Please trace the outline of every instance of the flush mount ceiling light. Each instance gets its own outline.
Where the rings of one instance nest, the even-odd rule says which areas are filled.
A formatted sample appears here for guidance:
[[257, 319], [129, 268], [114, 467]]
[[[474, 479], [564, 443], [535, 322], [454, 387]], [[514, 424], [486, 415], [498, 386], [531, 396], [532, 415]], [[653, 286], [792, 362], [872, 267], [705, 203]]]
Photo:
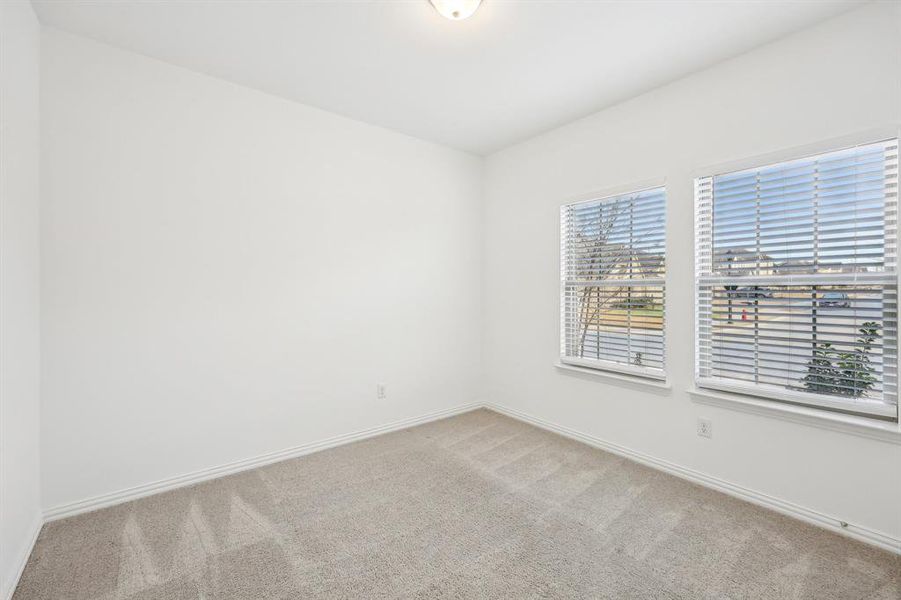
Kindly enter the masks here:
[[468, 18], [476, 11], [482, 0], [430, 0], [431, 3], [441, 15], [451, 20], [462, 20]]

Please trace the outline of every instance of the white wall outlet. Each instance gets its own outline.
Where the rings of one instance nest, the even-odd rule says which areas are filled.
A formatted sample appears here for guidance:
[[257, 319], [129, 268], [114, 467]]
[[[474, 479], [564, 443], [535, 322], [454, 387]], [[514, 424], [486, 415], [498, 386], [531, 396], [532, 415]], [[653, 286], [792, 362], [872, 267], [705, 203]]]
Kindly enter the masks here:
[[697, 421], [697, 435], [703, 437], [708, 438], [712, 438], [712, 424], [711, 420], [703, 418], [699, 418]]
[[386, 385], [382, 383], [378, 383], [376, 388], [377, 396], [378, 399], [385, 399], [386, 397]]

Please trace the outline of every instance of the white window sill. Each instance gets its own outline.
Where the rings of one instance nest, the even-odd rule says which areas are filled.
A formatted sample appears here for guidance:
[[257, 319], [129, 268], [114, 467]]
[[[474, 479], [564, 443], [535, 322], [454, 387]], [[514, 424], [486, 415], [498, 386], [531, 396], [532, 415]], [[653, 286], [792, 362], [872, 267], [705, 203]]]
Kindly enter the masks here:
[[664, 380], [660, 380], [641, 376], [572, 365], [559, 362], [553, 366], [563, 372], [591, 376], [606, 380], [613, 383], [620, 383], [629, 384], [646, 387], [659, 391], [666, 391], [671, 389], [671, 385]]
[[873, 419], [831, 412], [752, 397], [697, 388], [687, 390], [694, 402], [751, 413], [860, 436], [901, 445], [901, 429], [897, 423], [884, 422]]

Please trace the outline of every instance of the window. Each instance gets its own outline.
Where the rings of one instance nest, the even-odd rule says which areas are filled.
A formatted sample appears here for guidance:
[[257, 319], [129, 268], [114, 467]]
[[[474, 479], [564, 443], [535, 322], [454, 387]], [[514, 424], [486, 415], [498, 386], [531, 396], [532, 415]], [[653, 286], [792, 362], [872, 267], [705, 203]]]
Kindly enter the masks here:
[[612, 370], [664, 379], [665, 193], [664, 188], [655, 188], [616, 196], [565, 205], [561, 209], [561, 362], [582, 366]]
[[851, 413], [897, 420], [897, 242], [898, 142], [893, 140], [696, 180], [696, 290], [697, 328], [696, 385]]

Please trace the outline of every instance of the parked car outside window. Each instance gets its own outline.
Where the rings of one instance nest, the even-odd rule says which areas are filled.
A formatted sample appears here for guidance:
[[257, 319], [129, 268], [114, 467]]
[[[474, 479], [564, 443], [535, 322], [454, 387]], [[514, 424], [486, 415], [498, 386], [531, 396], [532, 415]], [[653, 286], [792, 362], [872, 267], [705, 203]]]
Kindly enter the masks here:
[[850, 301], [848, 295], [843, 292], [825, 292], [819, 302], [819, 307], [827, 307], [850, 308]]

